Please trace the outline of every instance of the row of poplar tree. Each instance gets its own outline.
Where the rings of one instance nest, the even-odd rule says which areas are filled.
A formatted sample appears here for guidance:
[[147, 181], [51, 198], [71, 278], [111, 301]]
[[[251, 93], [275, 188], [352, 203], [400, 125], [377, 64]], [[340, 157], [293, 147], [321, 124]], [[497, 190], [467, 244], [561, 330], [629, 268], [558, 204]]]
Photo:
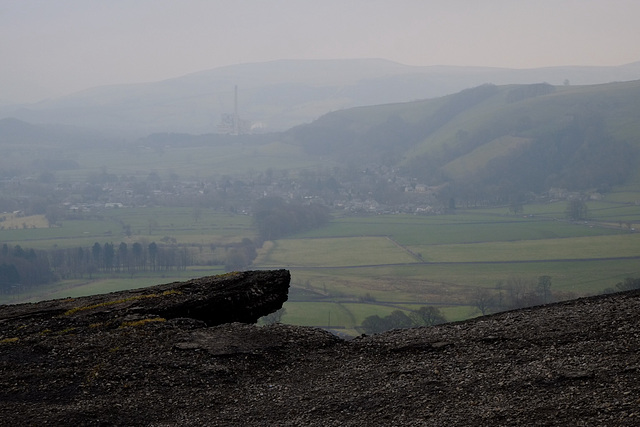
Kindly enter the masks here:
[[101, 272], [110, 273], [134, 273], [142, 271], [160, 271], [183, 270], [194, 263], [190, 248], [173, 245], [159, 245], [154, 242], [143, 244], [138, 242], [128, 245], [123, 242], [118, 245], [111, 243], [100, 244], [96, 242], [91, 248], [83, 247], [46, 250], [23, 249], [19, 244], [11, 248], [5, 243], [0, 248], [0, 292], [5, 293], [17, 292], [22, 288], [27, 288], [66, 279], [91, 278], [93, 274]]

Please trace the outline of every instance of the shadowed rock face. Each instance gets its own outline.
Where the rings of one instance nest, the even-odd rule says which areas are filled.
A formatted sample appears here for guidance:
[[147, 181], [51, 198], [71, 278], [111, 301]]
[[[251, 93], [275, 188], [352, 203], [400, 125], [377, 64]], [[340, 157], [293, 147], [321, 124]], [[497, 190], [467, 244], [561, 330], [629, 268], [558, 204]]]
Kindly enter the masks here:
[[[640, 291], [582, 299], [504, 313], [435, 327], [401, 330], [344, 341], [322, 330], [288, 325], [259, 326], [242, 323], [217, 324], [208, 310], [198, 284], [202, 280], [219, 289], [229, 303], [250, 300], [261, 292], [268, 299], [279, 300], [263, 288], [288, 287], [289, 272], [250, 272], [83, 299], [51, 301], [37, 304], [0, 307], [0, 424], [20, 425], [235, 426], [289, 425], [356, 426], [428, 426], [637, 425], [640, 412]], [[254, 319], [264, 307], [250, 310]], [[269, 310], [278, 308], [281, 303], [271, 302]], [[217, 305], [222, 300], [209, 297]]]
[[188, 318], [201, 321], [210, 326], [233, 322], [254, 323], [261, 317], [280, 309], [288, 297], [290, 274], [287, 270], [259, 271], [236, 272], [138, 289], [72, 299], [53, 300], [32, 304], [22, 304], [0, 307], [0, 326], [9, 323], [34, 321], [47, 322], [53, 318], [57, 327], [67, 326], [72, 327], [99, 322], [114, 322], [121, 318], [151, 319], [155, 316], [165, 319]]

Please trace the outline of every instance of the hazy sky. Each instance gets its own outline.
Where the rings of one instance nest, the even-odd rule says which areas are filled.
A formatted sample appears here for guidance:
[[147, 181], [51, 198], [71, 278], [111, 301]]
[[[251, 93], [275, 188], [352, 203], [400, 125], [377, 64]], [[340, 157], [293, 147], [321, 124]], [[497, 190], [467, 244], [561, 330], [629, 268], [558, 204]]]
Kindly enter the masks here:
[[226, 65], [284, 59], [383, 58], [410, 65], [468, 65], [525, 68], [560, 65], [617, 65], [640, 61], [640, 0], [153, 0], [0, 0], [0, 101], [32, 101], [65, 94], [99, 85], [155, 81]]

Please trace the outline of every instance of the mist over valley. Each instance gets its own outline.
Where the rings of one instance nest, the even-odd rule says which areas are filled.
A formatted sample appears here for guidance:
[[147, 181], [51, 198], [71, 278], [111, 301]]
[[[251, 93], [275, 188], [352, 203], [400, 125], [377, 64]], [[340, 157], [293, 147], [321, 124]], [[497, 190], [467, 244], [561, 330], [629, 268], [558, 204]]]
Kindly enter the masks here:
[[[624, 76], [638, 64], [623, 67], [541, 69], [536, 76], [557, 76], [557, 83], [487, 84], [486, 78], [521, 80], [535, 71], [465, 68], [424, 71], [377, 59], [352, 61], [280, 61], [219, 69], [154, 84], [99, 88], [23, 110], [19, 116], [0, 119], [1, 142], [0, 240], [3, 244], [3, 302], [89, 294], [153, 284], [166, 278], [183, 278], [248, 268], [289, 268], [293, 272], [290, 299], [279, 319], [288, 323], [319, 326], [347, 334], [455, 320], [507, 309], [634, 287], [638, 256], [637, 229], [640, 197], [638, 104], [640, 81], [576, 85], [575, 81]], [[237, 104], [220, 113], [208, 104], [164, 103], [180, 94], [190, 103], [217, 84], [218, 89], [233, 87], [231, 75], [241, 76]], [[280, 125], [297, 124], [281, 131], [247, 125], [259, 110], [281, 117]], [[482, 84], [438, 96], [425, 95], [478, 81]], [[186, 132], [216, 123], [215, 133]], [[162, 127], [174, 130], [131, 135]], [[303, 106], [314, 106], [315, 121]]]

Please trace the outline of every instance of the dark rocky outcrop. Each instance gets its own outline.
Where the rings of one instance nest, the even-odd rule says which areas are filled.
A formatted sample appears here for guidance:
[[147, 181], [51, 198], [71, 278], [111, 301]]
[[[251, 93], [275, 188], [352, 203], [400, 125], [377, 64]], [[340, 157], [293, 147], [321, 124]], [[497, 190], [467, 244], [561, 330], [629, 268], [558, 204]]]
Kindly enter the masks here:
[[[22, 307], [0, 307], [0, 424], [22, 425], [247, 426], [270, 425], [294, 426], [305, 425], [350, 426], [392, 425], [421, 426], [637, 425], [640, 409], [640, 292], [636, 291], [582, 299], [493, 315], [458, 323], [396, 331], [344, 341], [322, 330], [288, 325], [259, 326], [243, 323], [226, 323], [215, 326], [209, 317], [196, 319], [188, 314], [206, 312], [203, 303], [191, 311], [161, 309], [152, 303], [182, 295], [187, 300], [188, 291], [157, 296], [175, 290], [170, 284], [151, 293], [135, 293], [136, 300], [113, 303], [109, 296], [96, 296], [95, 307], [73, 311], [78, 301], [63, 300], [31, 305], [31, 315]], [[234, 281], [281, 277], [288, 284], [288, 272], [252, 272], [207, 281], [231, 289]], [[55, 323], [68, 319], [87, 319], [71, 323]]]
[[141, 319], [151, 319], [155, 317], [166, 319], [187, 318], [198, 320], [210, 326], [233, 322], [254, 323], [261, 317], [278, 310], [287, 299], [290, 280], [290, 274], [287, 270], [235, 272], [217, 276], [212, 276], [138, 289], [78, 298], [47, 301], [31, 304], [21, 304], [2, 307], [0, 311], [0, 326], [10, 323], [35, 321], [48, 322], [52, 319], [58, 328], [73, 327], [98, 322], [115, 322], [124, 317]]

